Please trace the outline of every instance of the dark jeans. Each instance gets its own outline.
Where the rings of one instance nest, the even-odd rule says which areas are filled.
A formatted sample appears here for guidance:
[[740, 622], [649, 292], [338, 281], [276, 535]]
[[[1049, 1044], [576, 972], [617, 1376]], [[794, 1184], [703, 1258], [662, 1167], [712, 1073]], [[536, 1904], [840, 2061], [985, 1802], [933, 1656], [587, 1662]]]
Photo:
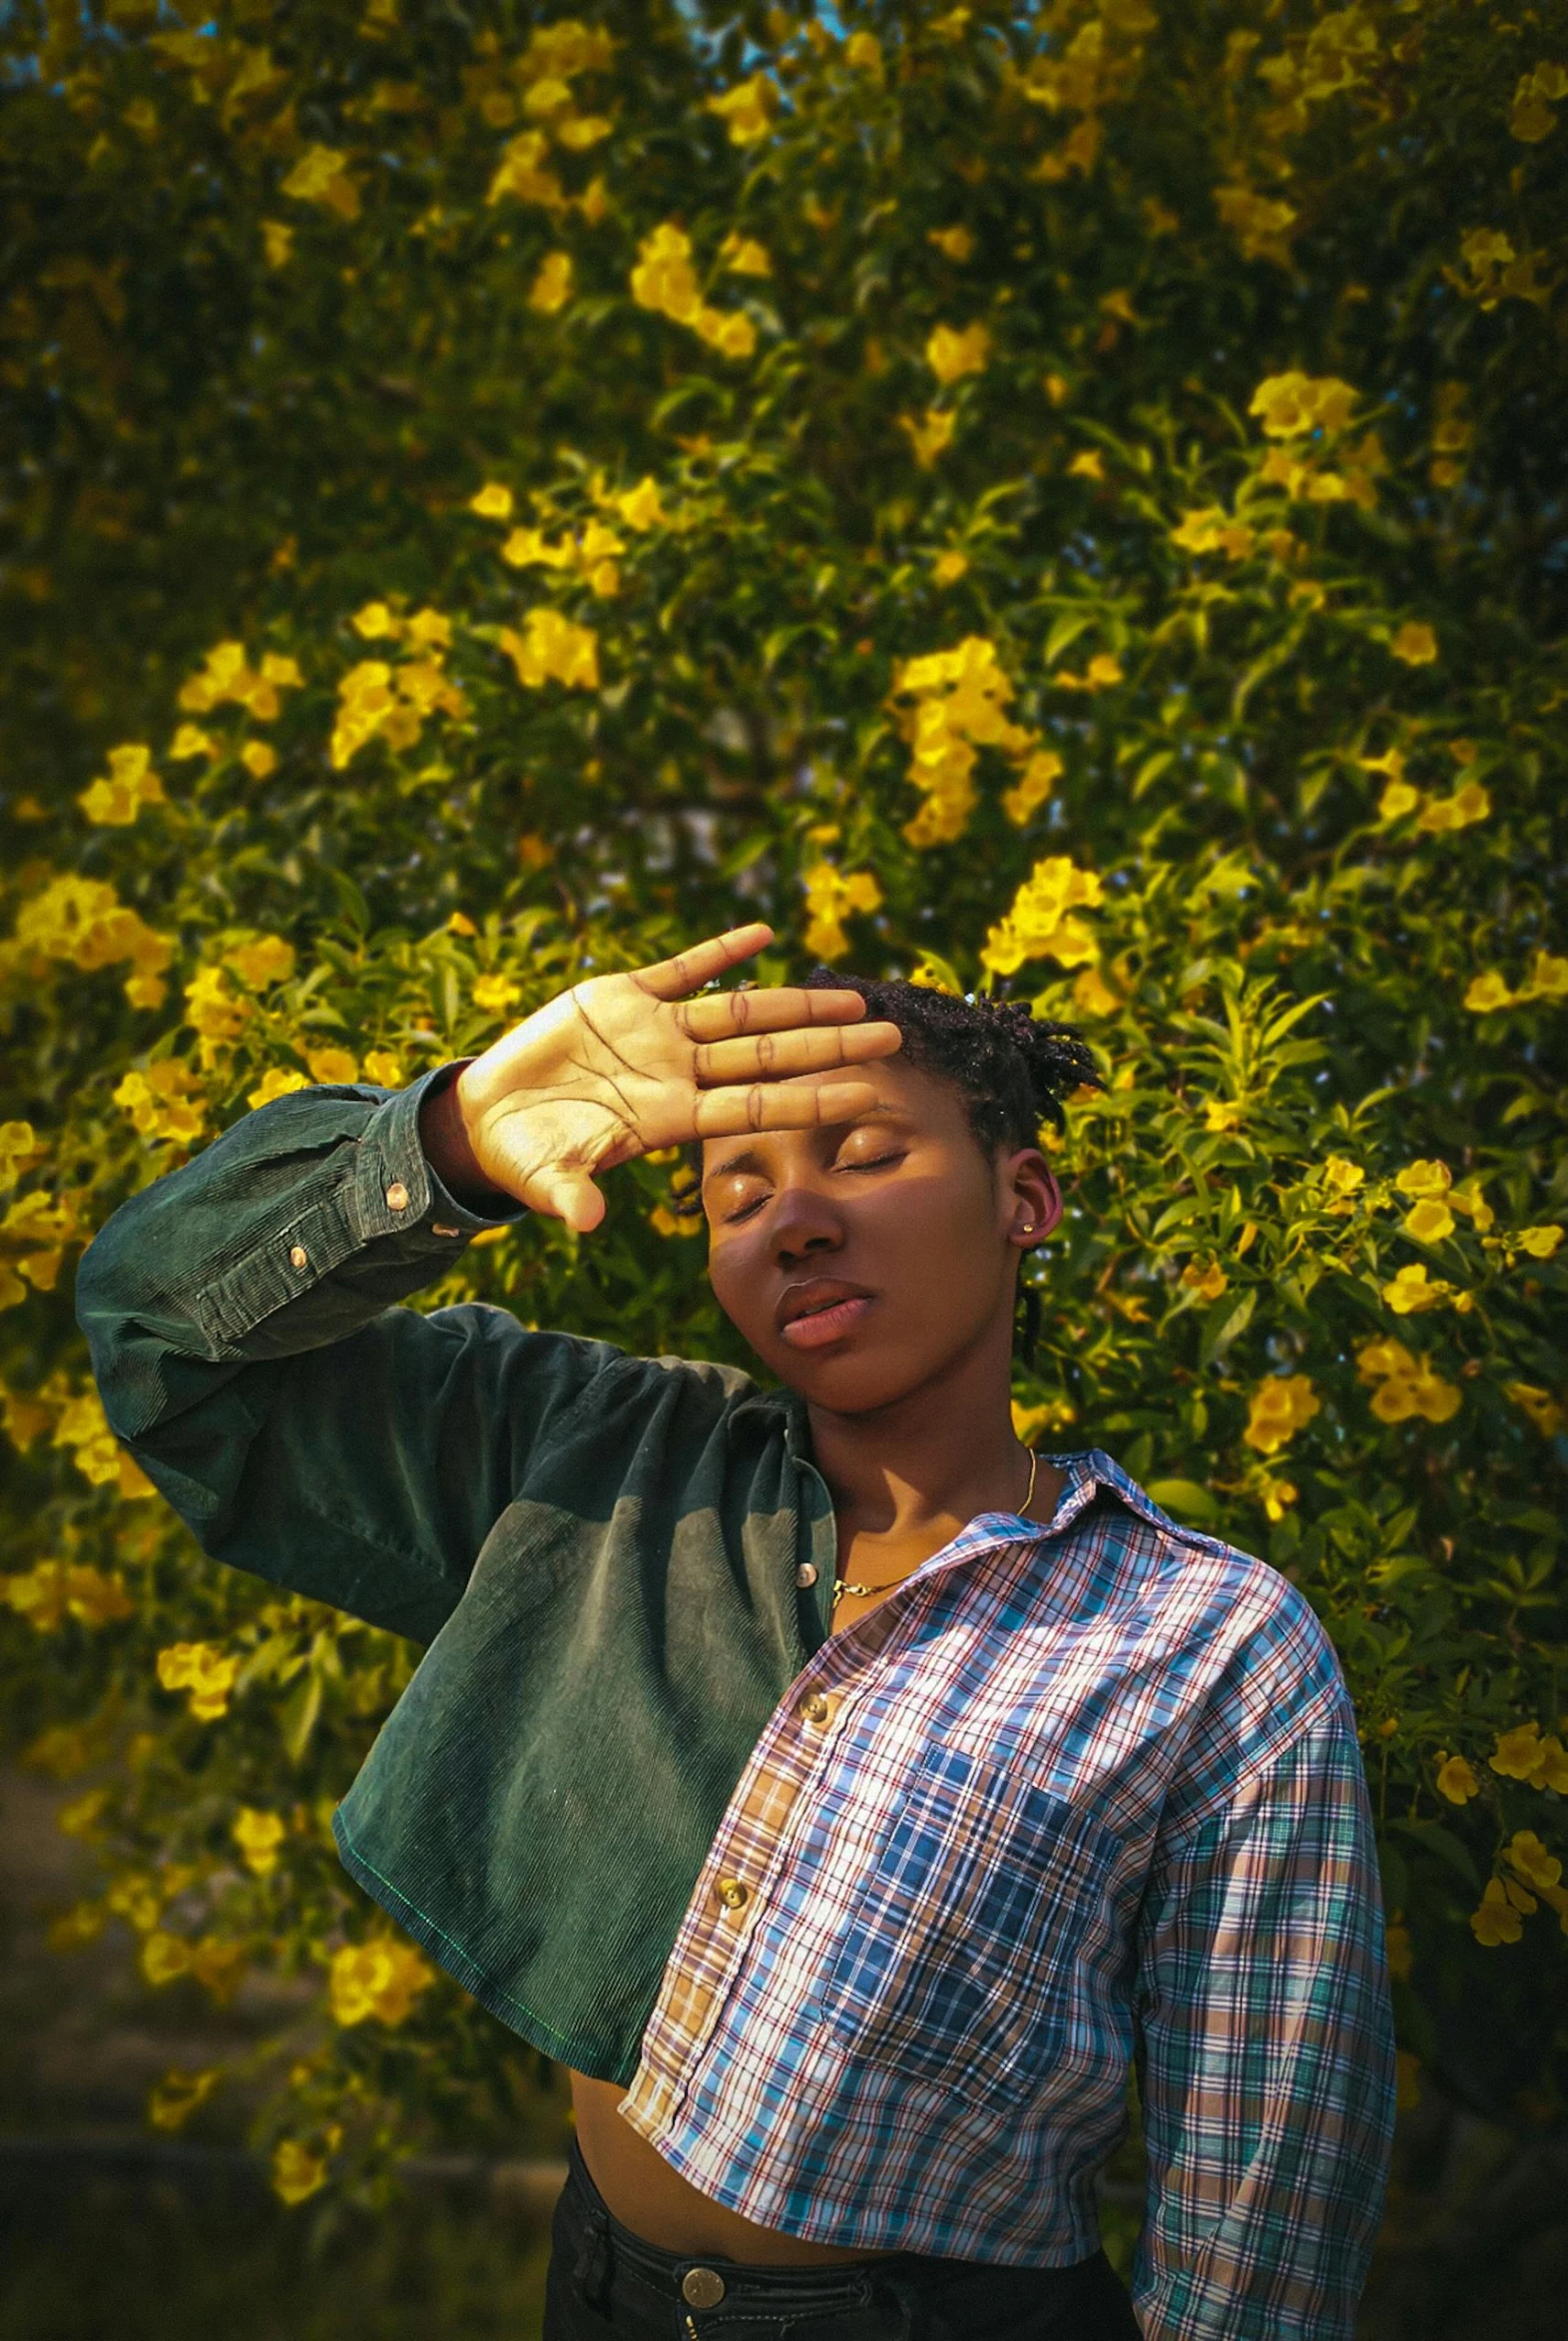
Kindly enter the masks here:
[[1126, 2291], [1102, 2252], [1061, 2269], [1002, 2266], [900, 2253], [858, 2264], [755, 2267], [721, 2257], [701, 2259], [665, 2252], [645, 2243], [612, 2217], [593, 2183], [574, 2140], [568, 2178], [554, 2216], [543, 2341], [1139, 2341], [1139, 2329]]

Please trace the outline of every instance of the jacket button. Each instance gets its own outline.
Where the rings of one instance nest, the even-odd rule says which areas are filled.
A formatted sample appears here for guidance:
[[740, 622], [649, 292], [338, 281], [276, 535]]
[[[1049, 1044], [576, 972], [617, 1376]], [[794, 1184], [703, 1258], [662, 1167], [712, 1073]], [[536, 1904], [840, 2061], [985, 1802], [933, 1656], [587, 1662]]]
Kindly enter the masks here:
[[829, 1700], [820, 1692], [814, 1692], [801, 1699], [798, 1711], [802, 1719], [813, 1724], [823, 1724], [831, 1714]]
[[738, 1879], [726, 1878], [718, 1882], [717, 1891], [719, 1899], [726, 1908], [735, 1911], [743, 1910], [750, 1898], [750, 1889]]
[[715, 2269], [701, 2266], [690, 2269], [681, 2281], [682, 2298], [691, 2306], [704, 2309], [717, 2306], [725, 2299], [727, 2289], [724, 2279]]
[[394, 1181], [385, 1189], [384, 1200], [389, 1210], [399, 1213], [407, 1209], [409, 1201], [408, 1190], [402, 1181]]
[[308, 1256], [303, 1246], [296, 1244], [291, 1247], [288, 1257], [290, 1264], [296, 1271], [303, 1271], [308, 1265]]
[[814, 1563], [804, 1562], [796, 1566], [795, 1579], [797, 1586], [803, 1589], [813, 1586], [817, 1579], [818, 1572]]

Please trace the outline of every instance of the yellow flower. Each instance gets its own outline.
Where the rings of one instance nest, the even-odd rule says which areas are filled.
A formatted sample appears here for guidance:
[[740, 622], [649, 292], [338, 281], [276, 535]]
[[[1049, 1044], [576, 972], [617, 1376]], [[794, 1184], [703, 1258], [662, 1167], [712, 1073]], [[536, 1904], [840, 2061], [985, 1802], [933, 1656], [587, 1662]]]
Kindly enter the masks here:
[[218, 752], [217, 745], [211, 737], [194, 724], [186, 723], [178, 727], [168, 752], [171, 761], [185, 761], [201, 755], [215, 756]]
[[566, 619], [549, 607], [538, 607], [525, 614], [526, 635], [520, 635], [510, 628], [501, 628], [498, 638], [501, 647], [512, 660], [520, 684], [538, 690], [553, 679], [568, 687], [598, 690], [600, 679], [597, 658], [597, 639], [593, 631]]
[[927, 232], [927, 242], [957, 264], [965, 263], [972, 257], [975, 247], [974, 235], [965, 226], [957, 225], [946, 229], [934, 229]]
[[338, 1086], [353, 1084], [358, 1078], [358, 1065], [352, 1053], [341, 1047], [331, 1045], [306, 1051], [306, 1060], [312, 1081], [321, 1085]]
[[1563, 1867], [1561, 1860], [1551, 1854], [1536, 1833], [1526, 1830], [1515, 1832], [1503, 1850], [1504, 1856], [1517, 1875], [1529, 1886], [1542, 1891], [1559, 1885], [1562, 1879]]
[[1205, 1131], [1209, 1134], [1226, 1134], [1238, 1129], [1245, 1118], [1245, 1110], [1240, 1100], [1211, 1099], [1204, 1103]]
[[487, 190], [487, 204], [494, 205], [507, 196], [557, 211], [566, 203], [565, 193], [557, 176], [544, 166], [549, 153], [549, 139], [543, 131], [528, 130], [513, 138], [503, 150], [501, 161]]
[[335, 212], [344, 219], [355, 219], [360, 209], [358, 190], [349, 174], [347, 155], [320, 145], [313, 145], [307, 148], [281, 186], [280, 193], [295, 200], [312, 202]]
[[1172, 542], [1188, 552], [1200, 554], [1216, 549], [1220, 544], [1222, 533], [1228, 525], [1228, 517], [1219, 506], [1192, 510], [1184, 514], [1180, 524], [1170, 532]]
[[1378, 799], [1377, 810], [1380, 821], [1391, 822], [1402, 818], [1421, 804], [1420, 792], [1406, 781], [1396, 779], [1388, 782]]
[[1077, 869], [1069, 857], [1059, 856], [1039, 861], [1019, 889], [1006, 916], [989, 931], [980, 955], [983, 964], [998, 974], [1009, 974], [1029, 960], [1050, 955], [1065, 967], [1090, 963], [1098, 959], [1098, 946], [1090, 929], [1070, 913], [1077, 908], [1097, 905], [1103, 896], [1101, 882], [1095, 874]]
[[1437, 1425], [1450, 1419], [1458, 1411], [1462, 1397], [1457, 1388], [1441, 1380], [1423, 1357], [1418, 1359], [1400, 1343], [1391, 1339], [1365, 1344], [1356, 1356], [1360, 1379], [1372, 1386], [1371, 1409], [1377, 1419], [1390, 1425], [1418, 1416]]
[[1462, 1005], [1472, 1013], [1485, 1014], [1496, 1012], [1513, 1004], [1516, 996], [1510, 989], [1499, 971], [1493, 969], [1473, 978], [1465, 993]]
[[1419, 834], [1434, 836], [1452, 833], [1489, 817], [1492, 808], [1490, 796], [1486, 789], [1476, 782], [1468, 782], [1445, 798], [1431, 798], [1423, 808], [1417, 826]]
[[385, 602], [374, 600], [362, 606], [349, 621], [362, 638], [370, 640], [396, 635], [399, 630], [399, 621]]
[[1477, 1942], [1485, 1948], [1518, 1942], [1523, 1934], [1521, 1918], [1510, 1902], [1501, 1881], [1495, 1878], [1488, 1880], [1479, 1908], [1469, 1916], [1469, 1924]]
[[1228, 1278], [1218, 1261], [1210, 1260], [1204, 1263], [1192, 1261], [1182, 1270], [1180, 1282], [1204, 1300], [1217, 1300], [1228, 1288]]
[[1513, 1382], [1504, 1386], [1505, 1394], [1524, 1412], [1535, 1427], [1545, 1437], [1552, 1438], [1568, 1424], [1568, 1412], [1544, 1389], [1519, 1382]]
[[166, 801], [161, 781], [151, 766], [151, 749], [144, 744], [126, 744], [109, 751], [110, 776], [94, 781], [78, 800], [89, 820], [100, 826], [131, 826], [144, 806]]
[[1243, 185], [1215, 187], [1214, 200], [1221, 223], [1237, 235], [1244, 259], [1270, 259], [1287, 266], [1290, 256], [1288, 234], [1299, 216], [1295, 207], [1286, 202], [1261, 196]]
[[926, 359], [939, 382], [946, 386], [971, 373], [982, 371], [988, 363], [991, 349], [991, 335], [983, 324], [976, 322], [961, 330], [945, 325], [936, 326], [928, 338], [925, 350]]
[[221, 2083], [224, 2074], [217, 2068], [208, 2068], [193, 2074], [173, 2069], [149, 2091], [148, 2116], [152, 2126], [168, 2131], [179, 2131]]
[[966, 574], [969, 564], [967, 555], [957, 549], [946, 549], [938, 555], [932, 565], [933, 581], [941, 587], [956, 582]]
[[1106, 476], [1102, 454], [1097, 450], [1085, 450], [1076, 455], [1067, 467], [1067, 477], [1083, 477], [1103, 482]]
[[920, 418], [906, 413], [896, 416], [896, 423], [909, 439], [918, 464], [922, 468], [930, 468], [951, 441], [956, 421], [955, 415], [950, 411], [928, 408]]
[[1029, 755], [1014, 787], [1003, 793], [1001, 802], [1008, 819], [1020, 827], [1025, 826], [1038, 808], [1049, 797], [1053, 783], [1064, 770], [1062, 759], [1052, 751], [1037, 751]]
[[264, 219], [261, 222], [264, 263], [270, 269], [279, 269], [286, 265], [292, 253], [294, 230], [284, 223]]
[[296, 2139], [282, 2139], [274, 2147], [271, 2162], [271, 2183], [273, 2190], [285, 2204], [292, 2206], [309, 2198], [327, 2183], [328, 2166], [325, 2158]]
[[9, 1120], [0, 1124], [0, 1189], [8, 1188], [47, 1151], [40, 1142], [32, 1124], [25, 1120]]
[[247, 744], [241, 753], [241, 761], [255, 778], [265, 779], [275, 768], [278, 760], [275, 751], [266, 742], [253, 741]]
[[474, 982], [472, 996], [475, 1006], [486, 1013], [502, 1014], [522, 997], [522, 987], [510, 977], [497, 973], [480, 975]]
[[764, 278], [771, 276], [773, 266], [770, 255], [758, 241], [732, 231], [721, 247], [719, 257], [721, 267], [732, 273]]
[[775, 87], [763, 73], [757, 73], [730, 91], [708, 101], [708, 110], [725, 120], [730, 141], [738, 147], [755, 143], [767, 136], [771, 128], [776, 95]]
[[1342, 429], [1348, 421], [1357, 394], [1350, 385], [1334, 377], [1309, 377], [1297, 370], [1265, 379], [1255, 393], [1249, 412], [1261, 418], [1265, 435], [1281, 439], [1295, 437], [1319, 428], [1332, 432]]
[[259, 1877], [267, 1877], [277, 1868], [278, 1850], [286, 1835], [286, 1824], [279, 1815], [242, 1806], [232, 1824], [231, 1833], [249, 1869]]
[[364, 1078], [375, 1086], [391, 1089], [395, 1089], [405, 1085], [406, 1076], [399, 1058], [389, 1050], [373, 1049], [366, 1052], [363, 1063]]
[[1380, 1287], [1381, 1298], [1394, 1314], [1400, 1316], [1424, 1312], [1441, 1304], [1452, 1297], [1455, 1288], [1442, 1280], [1430, 1279], [1424, 1262], [1403, 1266], [1391, 1280]]
[[260, 990], [291, 975], [295, 964], [295, 953], [292, 945], [279, 935], [265, 934], [235, 946], [225, 953], [225, 963], [251, 988]]
[[882, 47], [874, 35], [861, 31], [850, 34], [844, 50], [845, 63], [852, 68], [877, 75], [882, 71]]
[[1557, 1000], [1568, 999], [1568, 955], [1554, 955], [1538, 949], [1531, 968], [1520, 986], [1517, 996], [1521, 1001], [1538, 998]]
[[1365, 1171], [1347, 1158], [1337, 1155], [1329, 1155], [1321, 1165], [1320, 1178], [1322, 1186], [1333, 1196], [1341, 1198], [1351, 1195], [1364, 1183]]
[[340, 1949], [332, 1958], [329, 1973], [330, 2008], [334, 2021], [344, 2029], [372, 2018], [391, 2028], [401, 2024], [410, 2014], [417, 1998], [435, 1981], [435, 1972], [412, 1947], [387, 1937]]
[[1568, 95], [1568, 68], [1553, 62], [1543, 62], [1521, 78], [1515, 90], [1509, 122], [1510, 135], [1522, 143], [1538, 143], [1550, 135], [1558, 120], [1547, 100], [1560, 100]]
[[1457, 1805], [1462, 1805], [1480, 1793], [1480, 1785], [1471, 1766], [1462, 1756], [1451, 1755], [1439, 1749], [1437, 1756], [1436, 1788], [1445, 1799]]
[[527, 296], [530, 307], [545, 313], [554, 313], [567, 304], [572, 296], [574, 286], [574, 265], [571, 255], [563, 251], [555, 251], [545, 257]]
[[1568, 1789], [1568, 1756], [1557, 1736], [1542, 1737], [1539, 1725], [1533, 1720], [1497, 1735], [1495, 1750], [1488, 1760], [1490, 1768], [1502, 1776], [1521, 1781], [1538, 1789], [1551, 1789], [1560, 1794]]
[[309, 1086], [306, 1075], [294, 1069], [274, 1066], [265, 1072], [257, 1087], [248, 1093], [248, 1103], [255, 1109], [268, 1104], [283, 1096], [299, 1091]]
[[226, 1713], [240, 1666], [239, 1658], [224, 1653], [217, 1644], [181, 1642], [163, 1649], [158, 1655], [157, 1670], [160, 1683], [165, 1690], [187, 1689], [190, 1713], [203, 1722], [216, 1719]]
[[1553, 1257], [1562, 1243], [1563, 1231], [1559, 1225], [1531, 1226], [1517, 1232], [1513, 1241], [1532, 1258], [1543, 1260]]
[[1072, 995], [1075, 1009], [1082, 1014], [1103, 1016], [1117, 1013], [1124, 1004], [1121, 998], [1104, 980], [1097, 967], [1091, 966], [1082, 970], [1075, 980]]
[[514, 501], [511, 489], [500, 483], [486, 482], [470, 500], [469, 509], [480, 517], [502, 521], [508, 520], [512, 514]]
[[1261, 1484], [1261, 1492], [1267, 1517], [1273, 1522], [1278, 1522], [1288, 1508], [1298, 1501], [1300, 1491], [1295, 1484], [1283, 1478], [1272, 1479], [1265, 1476]]
[[188, 1143], [200, 1136], [206, 1124], [206, 1113], [197, 1101], [201, 1086], [191, 1069], [179, 1059], [165, 1058], [127, 1073], [112, 1093], [114, 1102], [126, 1112], [139, 1133], [151, 1143]]
[[1441, 1160], [1433, 1158], [1417, 1158], [1395, 1175], [1394, 1185], [1400, 1193], [1413, 1198], [1440, 1198], [1447, 1195], [1452, 1185], [1451, 1173]]
[[1408, 621], [1399, 627], [1388, 645], [1392, 655], [1402, 662], [1413, 666], [1434, 662], [1439, 654], [1435, 633], [1429, 625]]
[[725, 355], [743, 357], [750, 355], [756, 346], [756, 329], [751, 319], [742, 312], [725, 312], [703, 305], [691, 321], [694, 328], [705, 341]]
[[634, 488], [614, 496], [610, 500], [624, 523], [636, 531], [643, 532], [665, 523], [668, 517], [662, 506], [659, 486], [652, 475], [648, 475]]
[[190, 1973], [192, 1968], [191, 1947], [187, 1941], [159, 1929], [148, 1935], [143, 1944], [140, 1956], [140, 1965], [145, 1980], [156, 1988], [162, 1987]]
[[223, 968], [208, 965], [199, 970], [185, 989], [185, 1021], [201, 1036], [203, 1063], [212, 1064], [219, 1047], [238, 1037], [252, 1011], [250, 1002], [233, 995], [228, 989]]
[[1424, 1243], [1436, 1243], [1451, 1235], [1455, 1223], [1451, 1212], [1445, 1203], [1431, 1198], [1424, 1198], [1415, 1204], [1402, 1223], [1404, 1231], [1414, 1240]]
[[882, 899], [881, 889], [870, 872], [842, 873], [824, 860], [800, 875], [806, 896], [807, 924], [803, 936], [804, 948], [819, 958], [832, 961], [849, 947], [841, 918], [850, 913], [876, 910]]
[[89, 1565], [45, 1560], [26, 1573], [0, 1578], [0, 1599], [41, 1633], [57, 1632], [69, 1616], [92, 1629], [134, 1615], [134, 1605], [121, 1579]]
[[1250, 1402], [1249, 1421], [1243, 1436], [1245, 1442], [1264, 1455], [1277, 1454], [1321, 1408], [1308, 1377], [1297, 1375], [1288, 1377], [1272, 1376], [1256, 1389]]

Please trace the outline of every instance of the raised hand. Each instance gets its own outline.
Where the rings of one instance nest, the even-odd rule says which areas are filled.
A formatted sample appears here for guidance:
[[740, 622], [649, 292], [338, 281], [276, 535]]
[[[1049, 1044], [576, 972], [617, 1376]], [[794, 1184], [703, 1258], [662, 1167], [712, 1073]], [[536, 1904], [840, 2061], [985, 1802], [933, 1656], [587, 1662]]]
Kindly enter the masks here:
[[729, 931], [649, 967], [587, 979], [528, 1018], [465, 1068], [455, 1083], [455, 1105], [472, 1159], [488, 1184], [583, 1233], [599, 1225], [606, 1207], [594, 1175], [642, 1153], [700, 1138], [843, 1119], [870, 1104], [873, 1092], [862, 1079], [791, 1085], [791, 1077], [862, 1063], [892, 1053], [901, 1043], [896, 1025], [864, 1021], [864, 1002], [854, 992], [779, 987], [692, 995], [712, 979], [766, 946], [773, 929], [757, 922]]

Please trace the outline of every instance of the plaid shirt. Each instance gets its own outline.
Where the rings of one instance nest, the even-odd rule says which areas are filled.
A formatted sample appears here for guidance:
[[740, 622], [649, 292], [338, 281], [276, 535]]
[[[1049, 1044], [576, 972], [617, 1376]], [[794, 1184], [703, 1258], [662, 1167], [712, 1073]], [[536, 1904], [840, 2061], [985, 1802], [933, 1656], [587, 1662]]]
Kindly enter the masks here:
[[1379, 2213], [1393, 2110], [1393, 2053], [1373, 1840], [1353, 1719], [1331, 1647], [1304, 1598], [1261, 1561], [1173, 1524], [1106, 1455], [1056, 1458], [1067, 1481], [1048, 1533], [1009, 1514], [978, 1517], [883, 1604], [823, 1644], [769, 1724], [730, 1803], [674, 1949], [623, 2112], [705, 2194], [768, 2226], [840, 2244], [1020, 2263], [1066, 2265], [1097, 2248], [1094, 2174], [1125, 2131], [1126, 2069], [1136, 2060], [1149, 2158], [1148, 2213], [1133, 2285], [1148, 2341], [1347, 2341]]

